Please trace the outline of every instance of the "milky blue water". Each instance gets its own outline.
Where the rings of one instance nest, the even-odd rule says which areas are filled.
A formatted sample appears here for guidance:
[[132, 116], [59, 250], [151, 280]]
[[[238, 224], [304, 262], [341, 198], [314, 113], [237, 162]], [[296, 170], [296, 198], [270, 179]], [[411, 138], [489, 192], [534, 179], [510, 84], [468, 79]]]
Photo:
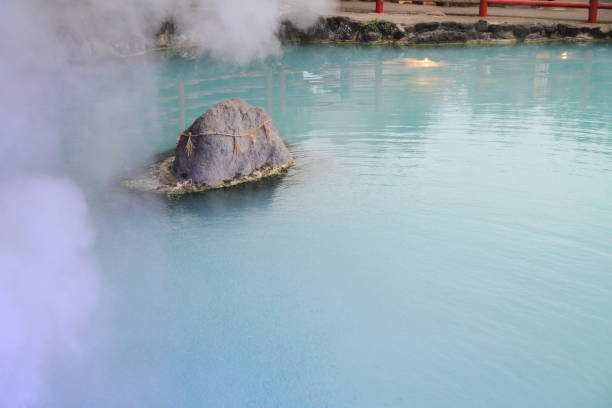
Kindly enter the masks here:
[[[48, 407], [262, 407], [329, 408], [420, 407], [534, 407], [603, 408], [612, 406], [612, 48], [608, 45], [558, 45], [437, 48], [310, 46], [288, 49], [284, 55], [242, 68], [208, 60], [162, 59], [152, 99], [161, 118], [147, 137], [155, 152], [172, 148], [178, 131], [223, 98], [238, 97], [268, 109], [297, 162], [284, 177], [234, 189], [169, 200], [153, 199], [100, 185], [88, 193], [96, 229], [100, 287], [97, 311], [86, 328], [87, 349], [68, 363], [59, 361], [53, 371], [53, 392]], [[128, 147], [140, 152], [139, 138]]]

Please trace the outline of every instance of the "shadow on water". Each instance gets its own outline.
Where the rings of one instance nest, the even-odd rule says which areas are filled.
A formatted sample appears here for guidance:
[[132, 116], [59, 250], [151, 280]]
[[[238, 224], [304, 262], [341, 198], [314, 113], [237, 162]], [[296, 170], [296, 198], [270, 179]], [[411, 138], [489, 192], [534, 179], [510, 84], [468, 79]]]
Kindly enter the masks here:
[[165, 196], [166, 207], [171, 214], [188, 213], [208, 218], [224, 218], [228, 213], [238, 215], [251, 211], [268, 207], [273, 200], [277, 190], [287, 176], [287, 172], [277, 175], [271, 176], [264, 179], [245, 183], [227, 188], [206, 191], [198, 193], [169, 196]]

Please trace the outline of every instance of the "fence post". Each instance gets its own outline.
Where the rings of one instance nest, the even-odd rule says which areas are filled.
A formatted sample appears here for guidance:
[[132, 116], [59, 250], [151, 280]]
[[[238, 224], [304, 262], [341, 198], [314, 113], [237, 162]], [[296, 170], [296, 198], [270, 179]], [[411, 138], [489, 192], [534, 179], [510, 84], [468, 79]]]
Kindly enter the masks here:
[[597, 23], [598, 10], [599, 4], [599, 0], [590, 0], [589, 3], [589, 7], [588, 22], [591, 23]]
[[383, 12], [384, 14], [384, 7], [383, 0], [376, 0], [376, 13], [382, 14]]
[[179, 124], [181, 133], [185, 129], [186, 123], [186, 119], [185, 98], [185, 94], [184, 83], [182, 79], [179, 79], [177, 83], [178, 90], [179, 112]]
[[481, 17], [487, 17], [488, 11], [488, 0], [480, 0], [479, 15]]

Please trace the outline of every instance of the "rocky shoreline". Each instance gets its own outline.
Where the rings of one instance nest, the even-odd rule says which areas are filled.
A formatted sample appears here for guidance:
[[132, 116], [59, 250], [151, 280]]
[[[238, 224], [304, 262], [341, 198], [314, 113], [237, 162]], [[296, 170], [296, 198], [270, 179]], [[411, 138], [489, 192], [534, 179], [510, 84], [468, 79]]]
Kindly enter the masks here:
[[316, 24], [305, 30], [301, 30], [288, 21], [282, 22], [279, 31], [279, 38], [284, 43], [321, 42], [391, 43], [401, 45], [473, 44], [484, 43], [528, 42], [550, 40], [570, 40], [575, 41], [612, 40], [612, 28], [605, 32], [600, 26], [576, 26], [568, 24], [541, 24], [537, 23], [521, 24], [490, 24], [483, 19], [473, 23], [461, 23], [453, 21], [441, 22], [424, 22], [408, 25], [381, 20], [374, 20], [367, 22], [358, 22], [345, 17], [320, 17]]
[[[355, 43], [408, 45], [472, 44], [554, 41], [612, 41], [612, 29], [599, 26], [577, 25], [558, 23], [545, 24], [541, 23], [490, 23], [484, 20], [479, 20], [473, 23], [451, 21], [437, 22], [421, 22], [414, 24], [405, 24], [382, 20], [358, 21], [342, 16], [331, 16], [327, 17], [319, 17], [315, 24], [306, 29], [300, 29], [289, 21], [282, 21], [278, 30], [278, 37], [283, 44], [310, 43]], [[172, 22], [166, 22], [158, 33], [157, 38], [158, 45], [161, 49], [168, 48], [182, 49], [189, 46], [190, 40], [180, 33]]]

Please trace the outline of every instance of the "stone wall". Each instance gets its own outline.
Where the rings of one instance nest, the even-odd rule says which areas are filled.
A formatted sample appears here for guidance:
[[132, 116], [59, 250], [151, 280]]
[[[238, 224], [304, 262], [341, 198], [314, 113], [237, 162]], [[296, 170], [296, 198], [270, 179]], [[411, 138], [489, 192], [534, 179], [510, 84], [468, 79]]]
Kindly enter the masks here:
[[[374, 20], [367, 22], [358, 22], [346, 17], [333, 16], [335, 17], [320, 17], [314, 25], [304, 30], [298, 28], [289, 21], [282, 21], [278, 29], [278, 37], [284, 43], [323, 42], [388, 43], [400, 45], [470, 44], [487, 43], [522, 42], [553, 40], [587, 41], [591, 40], [612, 41], [612, 29], [603, 29], [599, 26], [576, 26], [568, 24], [541, 24], [537, 23], [517, 24], [490, 24], [483, 19], [473, 23], [461, 23], [452, 21], [440, 22], [423, 22], [412, 25], [405, 25], [382, 20]], [[189, 38], [180, 32], [180, 27], [176, 27], [172, 20], [164, 23], [157, 34], [157, 45], [163, 48], [173, 48], [186, 57], [193, 57], [188, 51], [192, 43]]]
[[290, 22], [282, 22], [279, 31], [279, 37], [284, 43], [299, 42], [365, 42], [369, 43], [386, 42], [409, 45], [414, 44], [448, 44], [490, 42], [535, 41], [548, 39], [555, 40], [569, 39], [574, 40], [612, 40], [612, 30], [602, 31], [601, 27], [576, 26], [564, 24], [490, 24], [483, 19], [475, 23], [460, 23], [452, 21], [418, 23], [414, 25], [408, 26], [385, 21], [357, 22], [344, 17], [321, 17], [314, 26], [306, 30], [300, 30]]

